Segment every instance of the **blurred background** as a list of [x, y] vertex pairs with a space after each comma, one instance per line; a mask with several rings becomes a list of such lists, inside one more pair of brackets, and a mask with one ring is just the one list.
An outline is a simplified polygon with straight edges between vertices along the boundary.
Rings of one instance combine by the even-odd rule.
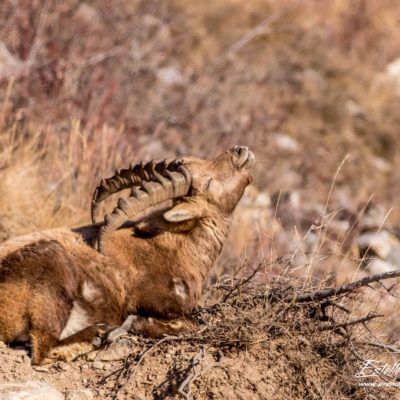
[[[209, 157], [237, 144], [249, 146], [256, 153], [255, 180], [236, 212], [230, 240], [219, 262], [216, 275], [227, 272], [241, 263], [253, 264], [262, 259], [269, 261], [270, 272], [309, 274], [321, 279], [345, 279], [372, 272], [382, 272], [400, 265], [399, 217], [400, 159], [398, 152], [400, 137], [400, 3], [395, 0], [278, 0], [212, 0], [195, 1], [173, 0], [64, 0], [1, 0], [0, 14], [0, 240], [40, 229], [89, 223], [89, 207], [92, 194], [101, 177], [112, 175], [115, 169], [140, 160], [185, 155]], [[285, 269], [275, 259], [286, 260]]]

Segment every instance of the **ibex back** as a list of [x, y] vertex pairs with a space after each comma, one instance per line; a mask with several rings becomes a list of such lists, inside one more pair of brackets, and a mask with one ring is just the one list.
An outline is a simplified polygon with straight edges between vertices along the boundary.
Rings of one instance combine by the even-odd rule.
[[[226, 239], [231, 216], [251, 178], [248, 170], [255, 157], [246, 147], [236, 147], [211, 160], [204, 160], [191, 157], [133, 165], [129, 169], [117, 171], [113, 177], [102, 181], [95, 192], [92, 203], [92, 225], [73, 229], [60, 229], [41, 232], [7, 241], [0, 246], [0, 340], [7, 342], [30, 340], [33, 364], [41, 364], [52, 348], [64, 344], [92, 340], [100, 326], [112, 327], [119, 326], [130, 314], [134, 332], [155, 337], [187, 330], [191, 323], [187, 318], [201, 296], [204, 284]], [[124, 189], [131, 189], [129, 198], [119, 200], [117, 207], [98, 224], [94, 221], [99, 203], [112, 194]], [[153, 210], [157, 210], [140, 219], [145, 211]]]

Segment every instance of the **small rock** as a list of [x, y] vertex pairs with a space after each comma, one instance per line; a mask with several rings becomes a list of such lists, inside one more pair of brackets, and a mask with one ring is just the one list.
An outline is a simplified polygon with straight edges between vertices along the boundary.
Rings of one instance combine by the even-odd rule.
[[66, 371], [70, 369], [70, 365], [69, 364], [65, 362], [60, 361], [55, 364], [55, 368], [60, 371]]
[[29, 382], [17, 383], [1, 383], [0, 386], [0, 400], [64, 400], [64, 396], [60, 392], [50, 385], [44, 382], [34, 381], [27, 381]]
[[93, 368], [96, 369], [103, 370], [105, 366], [105, 365], [102, 361], [96, 360], [95, 360], [92, 365]]
[[285, 151], [294, 152], [298, 150], [299, 148], [299, 143], [293, 138], [288, 135], [281, 133], [277, 133], [272, 136], [272, 139], [276, 146]]
[[102, 345], [102, 341], [100, 337], [95, 337], [92, 341], [92, 345], [95, 347], [100, 347]]
[[379, 274], [388, 272], [394, 270], [395, 268], [392, 264], [386, 261], [381, 260], [377, 258], [373, 258], [368, 264], [367, 268], [370, 274], [374, 275], [375, 274]]
[[367, 232], [360, 235], [357, 240], [357, 244], [362, 252], [367, 252], [371, 251], [375, 255], [384, 260], [399, 264], [400, 259], [400, 242], [395, 236], [391, 234], [387, 231], [382, 231], [378, 232]]
[[98, 351], [93, 351], [89, 353], [86, 356], [86, 360], [89, 361], [93, 361], [95, 360], [98, 353]]
[[168, 66], [166, 67], [160, 68], [156, 73], [158, 79], [163, 83], [167, 85], [174, 85], [183, 84], [185, 80], [179, 68], [175, 66]]
[[346, 110], [350, 116], [355, 117], [362, 117], [366, 115], [365, 111], [361, 106], [361, 105], [356, 102], [352, 100], [348, 100], [347, 102], [346, 100], [345, 106]]
[[78, 389], [80, 390], [75, 390], [67, 391], [66, 394], [66, 400], [91, 400], [94, 398], [92, 393], [90, 390], [86, 389]]
[[372, 162], [376, 169], [384, 173], [388, 174], [391, 172], [392, 168], [392, 167], [391, 163], [384, 159], [380, 157], [374, 157], [372, 158], [371, 159], [371, 163]]
[[386, 72], [387, 76], [397, 82], [400, 82], [400, 58], [398, 58], [393, 61], [386, 66]]

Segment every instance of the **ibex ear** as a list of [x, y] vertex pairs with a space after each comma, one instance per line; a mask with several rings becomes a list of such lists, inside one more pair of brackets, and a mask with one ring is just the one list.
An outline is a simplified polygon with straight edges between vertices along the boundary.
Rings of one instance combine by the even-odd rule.
[[172, 222], [181, 222], [196, 219], [200, 217], [201, 213], [198, 205], [191, 203], [184, 202], [178, 204], [168, 211], [163, 214], [163, 216], [167, 221]]

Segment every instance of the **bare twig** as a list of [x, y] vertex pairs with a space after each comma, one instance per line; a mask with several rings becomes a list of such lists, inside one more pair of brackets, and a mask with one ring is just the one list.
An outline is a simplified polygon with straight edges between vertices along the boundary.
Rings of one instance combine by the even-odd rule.
[[219, 352], [219, 360], [211, 364], [207, 363], [203, 368], [203, 363], [206, 357], [206, 351], [204, 346], [202, 346], [198, 353], [193, 357], [190, 363], [189, 372], [179, 387], [178, 392], [185, 400], [192, 400], [192, 384], [202, 373], [211, 368], [221, 365], [223, 358], [222, 351]]
[[393, 278], [400, 277], [400, 270], [394, 270], [387, 272], [383, 273], [365, 277], [359, 280], [350, 283], [335, 287], [318, 290], [309, 293], [301, 294], [295, 294], [282, 299], [286, 302], [301, 302], [316, 301], [346, 293], [352, 292], [361, 287], [367, 286], [371, 283]]
[[239, 290], [239, 288], [243, 286], [254, 278], [254, 277], [260, 270], [263, 265], [261, 262], [257, 267], [253, 269], [252, 273], [247, 277], [246, 278], [241, 280], [229, 290], [229, 292], [224, 296], [222, 301], [225, 302], [235, 291]]
[[399, 347], [387, 344], [375, 342], [357, 342], [358, 344], [367, 345], [374, 347], [381, 348], [389, 351], [390, 352], [396, 353], [400, 353], [400, 349]]
[[368, 314], [367, 316], [354, 320], [349, 321], [339, 324], [332, 324], [320, 326], [318, 330], [320, 331], [331, 330], [335, 330], [339, 328], [344, 328], [355, 325], [359, 324], [363, 324], [371, 320], [379, 317], [383, 317], [385, 315], [379, 314]]
[[181, 384], [177, 392], [182, 395], [186, 400], [191, 400], [192, 382], [201, 374], [201, 363], [205, 356], [205, 350], [203, 345], [198, 353], [192, 358], [189, 372], [188, 374]]
[[339, 303], [333, 302], [335, 301], [328, 300], [327, 303], [327, 305], [330, 305], [336, 307], [345, 312], [350, 315], [351, 311], [343, 305]]

